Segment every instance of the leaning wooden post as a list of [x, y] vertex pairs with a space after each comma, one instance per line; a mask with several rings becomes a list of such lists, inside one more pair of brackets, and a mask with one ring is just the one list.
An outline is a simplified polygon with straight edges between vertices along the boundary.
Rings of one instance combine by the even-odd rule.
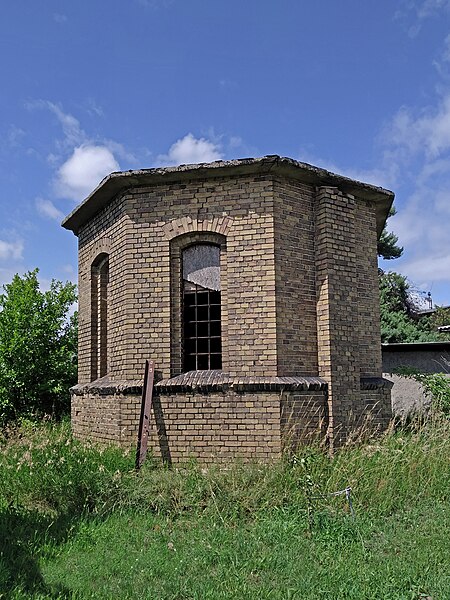
[[145, 369], [144, 381], [142, 393], [141, 411], [140, 418], [136, 456], [135, 469], [139, 470], [145, 460], [147, 454], [150, 416], [152, 401], [154, 378], [154, 362], [151, 360], [146, 360]]

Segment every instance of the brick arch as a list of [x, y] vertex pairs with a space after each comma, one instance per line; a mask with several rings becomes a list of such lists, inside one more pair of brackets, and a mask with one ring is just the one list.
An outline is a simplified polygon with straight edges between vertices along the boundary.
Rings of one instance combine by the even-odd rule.
[[171, 300], [171, 376], [179, 375], [182, 371], [182, 328], [181, 283], [181, 269], [182, 253], [184, 249], [192, 245], [201, 244], [211, 244], [219, 246], [221, 251], [220, 262], [220, 267], [222, 286], [222, 369], [227, 368], [227, 263], [226, 238], [225, 234], [204, 230], [178, 234], [170, 240]]
[[190, 233], [205, 232], [214, 233], [225, 236], [228, 234], [233, 221], [232, 217], [224, 216], [207, 219], [200, 219], [188, 217], [184, 217], [172, 220], [163, 227], [165, 238], [169, 241], [182, 235]]
[[91, 265], [95, 262], [100, 255], [105, 254], [110, 255], [112, 243], [111, 242], [111, 238], [107, 237], [103, 237], [92, 244], [85, 258], [84, 263], [90, 270]]
[[226, 236], [222, 234], [206, 230], [204, 231], [196, 231], [180, 234], [170, 240], [171, 259], [176, 259], [181, 255], [181, 251], [194, 244], [205, 243], [217, 245], [224, 249], [226, 242]]

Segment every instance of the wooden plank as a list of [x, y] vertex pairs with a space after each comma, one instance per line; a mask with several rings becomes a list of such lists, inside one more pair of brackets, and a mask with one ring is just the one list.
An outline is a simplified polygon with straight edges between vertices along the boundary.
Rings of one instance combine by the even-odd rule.
[[139, 470], [145, 460], [147, 454], [150, 417], [150, 413], [152, 402], [154, 379], [154, 361], [150, 360], [146, 360], [145, 368], [144, 383], [142, 393], [141, 411], [140, 418], [136, 456], [135, 469]]

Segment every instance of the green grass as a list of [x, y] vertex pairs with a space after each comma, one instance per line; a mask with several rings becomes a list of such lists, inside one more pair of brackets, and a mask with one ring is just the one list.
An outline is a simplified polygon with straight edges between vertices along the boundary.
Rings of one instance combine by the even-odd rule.
[[[389, 599], [450, 598], [450, 468], [450, 423], [442, 418], [414, 430], [400, 431], [361, 445], [343, 448], [331, 461], [320, 448], [307, 448], [297, 456], [269, 465], [234, 463], [226, 469], [203, 469], [194, 463], [178, 469], [165, 469], [150, 459], [138, 476], [132, 471], [133, 455], [111, 448], [102, 451], [94, 446], [80, 444], [71, 438], [68, 425], [27, 426], [0, 440], [0, 598], [44, 598], [255, 599], [322, 598]], [[350, 485], [356, 517], [352, 518], [344, 495], [335, 497], [329, 493]]]

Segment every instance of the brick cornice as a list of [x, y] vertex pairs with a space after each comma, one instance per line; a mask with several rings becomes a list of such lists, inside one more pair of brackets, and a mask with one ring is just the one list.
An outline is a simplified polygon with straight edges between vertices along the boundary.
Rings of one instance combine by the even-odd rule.
[[106, 177], [90, 195], [63, 220], [62, 226], [73, 231], [77, 236], [81, 226], [120, 193], [134, 187], [164, 183], [185, 182], [197, 179], [208, 179], [216, 177], [263, 176], [268, 175], [290, 177], [317, 186], [337, 186], [342, 192], [353, 194], [359, 198], [376, 202], [377, 208], [377, 222], [380, 235], [395, 195], [390, 191], [373, 185], [353, 180], [347, 177], [333, 173], [312, 165], [276, 155], [270, 155], [264, 157], [186, 165], [174, 167], [147, 169], [112, 173]]

